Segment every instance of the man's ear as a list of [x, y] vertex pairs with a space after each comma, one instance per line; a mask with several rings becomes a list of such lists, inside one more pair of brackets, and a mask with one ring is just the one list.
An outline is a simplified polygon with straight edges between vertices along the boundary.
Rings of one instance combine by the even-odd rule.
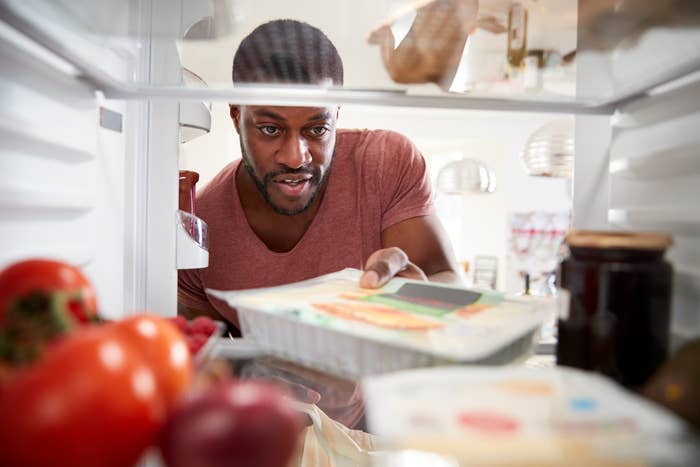
[[238, 134], [239, 132], [240, 135], [240, 106], [236, 105], [230, 105], [230, 116], [233, 122], [235, 128]]

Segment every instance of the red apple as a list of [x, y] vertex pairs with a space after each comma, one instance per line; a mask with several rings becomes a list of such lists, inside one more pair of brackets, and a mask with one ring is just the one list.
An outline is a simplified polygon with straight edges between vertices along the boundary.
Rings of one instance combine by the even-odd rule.
[[267, 383], [247, 380], [243, 381], [227, 381], [183, 401], [170, 415], [160, 436], [159, 445], [164, 462], [169, 467], [220, 467], [285, 467], [293, 454], [302, 427], [299, 414], [289, 404], [289, 398], [281, 389]]

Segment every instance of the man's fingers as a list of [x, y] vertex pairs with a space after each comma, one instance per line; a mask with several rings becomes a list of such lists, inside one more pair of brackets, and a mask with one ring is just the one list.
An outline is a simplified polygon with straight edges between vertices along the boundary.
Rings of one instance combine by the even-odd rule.
[[376, 271], [372, 270], [366, 270], [362, 275], [360, 279], [360, 287], [365, 288], [375, 288], [379, 287], [379, 277]]
[[392, 278], [404, 270], [410, 264], [407, 255], [400, 248], [390, 248], [379, 250], [372, 254], [368, 259], [365, 266], [365, 271], [360, 279], [360, 286], [366, 288], [377, 288], [382, 286]]
[[427, 276], [423, 270], [413, 263], [409, 262], [405, 268], [397, 274], [397, 276], [420, 280], [424, 281], [428, 281]]

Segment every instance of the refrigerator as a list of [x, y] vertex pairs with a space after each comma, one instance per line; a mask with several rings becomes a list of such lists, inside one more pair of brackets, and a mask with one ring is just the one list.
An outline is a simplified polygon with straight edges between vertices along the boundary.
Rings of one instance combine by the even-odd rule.
[[[366, 108], [395, 109], [419, 118], [431, 109], [459, 112], [487, 112], [496, 123], [499, 113], [573, 116], [575, 136], [571, 226], [577, 230], [651, 230], [671, 234], [675, 243], [666, 255], [674, 268], [672, 331], [676, 345], [700, 334], [700, 17], [697, 5], [691, 1], [480, 0], [431, 2], [472, 8], [469, 18], [459, 18], [470, 38], [457, 46], [460, 67], [448, 81], [396, 83], [381, 58], [381, 45], [367, 41], [372, 32], [387, 24], [396, 44], [412, 34], [411, 25], [421, 13], [407, 1], [299, 1], [205, 0], [39, 1], [1, 0], [0, 5], [0, 213], [0, 268], [27, 257], [53, 257], [79, 265], [95, 286], [105, 317], [116, 319], [147, 310], [167, 316], [176, 315], [177, 267], [206, 266], [206, 246], [188, 237], [178, 214], [178, 161], [182, 142], [211, 128], [213, 104], [342, 105], [361, 117]], [[235, 46], [257, 23], [286, 17], [307, 21], [330, 34], [347, 64], [345, 88], [233, 88], [228, 71]], [[205, 52], [215, 44], [220, 48], [221, 74], [202, 82], [195, 66], [218, 59]], [[532, 52], [529, 66], [507, 64], [519, 47]], [[529, 13], [526, 32], [513, 25], [524, 9]], [[440, 27], [449, 27], [446, 16], [429, 33], [438, 37]], [[556, 67], [547, 73], [547, 59]]]

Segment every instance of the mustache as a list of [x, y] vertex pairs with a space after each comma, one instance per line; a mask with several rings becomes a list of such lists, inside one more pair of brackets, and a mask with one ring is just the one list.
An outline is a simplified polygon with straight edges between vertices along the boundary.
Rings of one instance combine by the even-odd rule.
[[316, 171], [309, 167], [302, 167], [295, 169], [284, 167], [286, 168], [281, 168], [272, 172], [265, 174], [264, 181], [266, 183], [276, 177], [280, 175], [289, 175], [308, 174], [312, 176], [312, 181], [319, 177]]

